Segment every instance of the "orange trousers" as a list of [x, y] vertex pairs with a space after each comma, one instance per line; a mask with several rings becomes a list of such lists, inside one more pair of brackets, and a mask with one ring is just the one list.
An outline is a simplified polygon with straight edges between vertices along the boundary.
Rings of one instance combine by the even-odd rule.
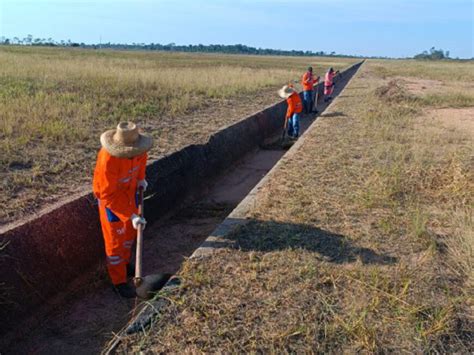
[[127, 277], [126, 266], [130, 263], [131, 249], [136, 238], [136, 232], [130, 220], [123, 222], [116, 216], [115, 216], [111, 210], [104, 206], [103, 207], [99, 200], [99, 213], [102, 231], [105, 244], [105, 248], [107, 263], [107, 267], [109, 275], [113, 284], [116, 285], [127, 282]]

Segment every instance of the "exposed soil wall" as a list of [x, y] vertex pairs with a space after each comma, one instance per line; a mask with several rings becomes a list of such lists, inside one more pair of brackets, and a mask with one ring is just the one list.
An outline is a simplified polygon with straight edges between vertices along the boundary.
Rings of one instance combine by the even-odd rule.
[[[96, 268], [103, 257], [103, 245], [96, 205], [91, 193], [86, 193], [78, 197], [62, 203], [35, 218], [20, 224], [7, 226], [0, 231], [0, 320], [0, 333], [6, 332], [23, 318], [33, 313], [36, 308], [48, 302], [49, 298], [64, 290], [65, 286], [84, 272]], [[150, 222], [175, 209], [184, 199], [197, 192], [208, 184], [210, 180], [229, 167], [251, 150], [256, 148], [267, 138], [278, 132], [282, 128], [286, 107], [286, 102], [281, 102], [221, 130], [211, 136], [206, 144], [188, 146], [177, 152], [150, 163], [147, 169], [147, 179], [149, 183], [146, 217]], [[361, 64], [359, 63], [344, 71], [339, 85], [344, 85]], [[322, 97], [322, 84], [318, 87], [320, 100]]]

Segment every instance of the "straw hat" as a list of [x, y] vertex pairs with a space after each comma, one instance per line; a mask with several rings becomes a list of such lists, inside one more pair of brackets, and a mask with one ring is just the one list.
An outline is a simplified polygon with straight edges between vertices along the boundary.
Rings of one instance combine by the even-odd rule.
[[147, 151], [152, 147], [153, 143], [152, 137], [145, 135], [139, 133], [138, 128], [134, 122], [120, 122], [115, 130], [109, 130], [103, 133], [100, 138], [100, 141], [104, 149], [106, 149], [112, 156], [120, 158], [131, 158], [139, 155]]
[[282, 98], [286, 99], [291, 96], [294, 92], [296, 92], [293, 88], [287, 85], [285, 85], [278, 91], [278, 95]]

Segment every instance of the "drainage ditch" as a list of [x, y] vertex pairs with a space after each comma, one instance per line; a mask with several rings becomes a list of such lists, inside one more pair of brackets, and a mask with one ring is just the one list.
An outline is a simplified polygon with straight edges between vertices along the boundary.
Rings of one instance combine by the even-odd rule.
[[[32, 316], [19, 318], [17, 322], [11, 322], [0, 342], [2, 352], [51, 354], [58, 353], [88, 353], [99, 352], [112, 333], [122, 328], [135, 313], [137, 308], [136, 301], [123, 300], [113, 293], [108, 283], [104, 265], [82, 272], [64, 291], [44, 300], [43, 304], [35, 309]], [[161, 217], [147, 227], [144, 240], [144, 274], [157, 273], [176, 273], [183, 261], [193, 253], [211, 233], [281, 158], [285, 152], [278, 144], [271, 144], [279, 140], [279, 135], [274, 132], [270, 137], [260, 141], [261, 148], [255, 148], [236, 161], [231, 167], [227, 167], [224, 172], [210, 179], [211, 183], [202, 186], [190, 196], [180, 209], [167, 216], [160, 210]], [[336, 97], [359, 67], [360, 63], [345, 71], [338, 82], [335, 92]], [[301, 132], [305, 131], [315, 119], [314, 115], [306, 115], [301, 122]], [[146, 204], [146, 212], [154, 211], [157, 203], [150, 199]], [[328, 106], [321, 100], [318, 107], [321, 112]], [[148, 218], [153, 221], [153, 215]]]

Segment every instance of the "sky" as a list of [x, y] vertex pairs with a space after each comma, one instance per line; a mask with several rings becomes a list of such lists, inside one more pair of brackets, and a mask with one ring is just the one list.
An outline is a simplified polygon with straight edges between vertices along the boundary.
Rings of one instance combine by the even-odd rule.
[[29, 33], [35, 37], [89, 43], [110, 42], [114, 43], [209, 44], [244, 44], [253, 47], [320, 51], [369, 56], [405, 57], [414, 55], [432, 47], [450, 51], [451, 57], [474, 58], [474, 0], [219, 0], [178, 0], [0, 0], [0, 36], [25, 38]]

